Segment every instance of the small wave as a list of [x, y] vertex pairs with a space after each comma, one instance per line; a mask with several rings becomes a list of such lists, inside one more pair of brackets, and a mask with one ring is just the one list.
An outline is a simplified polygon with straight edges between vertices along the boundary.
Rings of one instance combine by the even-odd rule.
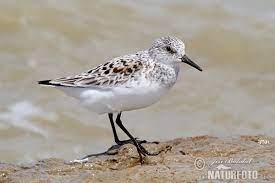
[[43, 136], [46, 137], [48, 136], [48, 132], [40, 127], [36, 125], [32, 124], [29, 118], [37, 116], [42, 117], [47, 120], [52, 121], [56, 119], [56, 116], [53, 114], [49, 114], [44, 111], [40, 108], [36, 106], [35, 106], [30, 102], [26, 101], [22, 101], [14, 104], [8, 107], [8, 111], [0, 113], [0, 119], [4, 121], [7, 125], [9, 125], [23, 129]]

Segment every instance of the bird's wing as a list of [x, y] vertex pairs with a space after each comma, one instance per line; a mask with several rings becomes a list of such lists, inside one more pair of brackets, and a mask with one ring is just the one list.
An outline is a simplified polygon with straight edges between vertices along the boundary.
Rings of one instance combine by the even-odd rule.
[[130, 79], [133, 79], [140, 71], [144, 67], [144, 63], [137, 55], [128, 55], [116, 58], [112, 60], [98, 66], [90, 70], [77, 75], [73, 76], [64, 77], [52, 80], [48, 80], [40, 81], [37, 83], [44, 85], [64, 86], [69, 87], [108, 87], [121, 85], [125, 83]]

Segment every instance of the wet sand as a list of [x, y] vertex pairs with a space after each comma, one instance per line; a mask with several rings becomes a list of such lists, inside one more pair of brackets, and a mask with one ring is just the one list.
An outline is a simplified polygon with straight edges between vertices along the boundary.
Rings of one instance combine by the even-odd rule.
[[[193, 182], [202, 181], [209, 182], [217, 180], [207, 180], [207, 170], [217, 170], [219, 163], [213, 164], [216, 160], [232, 160], [230, 164], [221, 163], [232, 170], [238, 170], [257, 171], [257, 179], [248, 181], [265, 182], [275, 182], [275, 158], [274, 154], [275, 150], [275, 138], [263, 136], [245, 136], [225, 138], [220, 138], [209, 136], [196, 136], [198, 137], [180, 138], [156, 144], [145, 144], [144, 146], [151, 152], [162, 151], [161, 155], [146, 158], [145, 163], [141, 166], [135, 149], [131, 144], [125, 145], [119, 148], [116, 155], [108, 156], [102, 156], [90, 159], [89, 162], [81, 164], [68, 164], [65, 160], [53, 158], [41, 160], [33, 164], [23, 165], [17, 165], [0, 163], [0, 182], [184, 182]], [[198, 164], [196, 169], [194, 163], [197, 158], [202, 158], [205, 162], [204, 168], [200, 170], [202, 164]], [[237, 180], [240, 182], [246, 182], [249, 180]], [[234, 159], [236, 164], [232, 163]]]

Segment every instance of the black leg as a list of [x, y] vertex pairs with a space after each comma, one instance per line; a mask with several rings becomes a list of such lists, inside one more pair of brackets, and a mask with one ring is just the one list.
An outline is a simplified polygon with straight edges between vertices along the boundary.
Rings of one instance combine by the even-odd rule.
[[120, 141], [117, 134], [115, 127], [115, 125], [113, 119], [113, 115], [114, 114], [110, 113], [108, 115], [111, 125], [113, 133], [114, 139], [114, 140], [118, 145], [120, 142]]
[[121, 115], [121, 111], [117, 116], [116, 121], [117, 125], [123, 130], [132, 141], [133, 143], [136, 147], [140, 158], [140, 162], [143, 163], [143, 160], [142, 153], [145, 157], [146, 155], [145, 153], [144, 155], [139, 145], [136, 141], [136, 140], [127, 130], [123, 125], [121, 119], [120, 120]]
[[136, 140], [137, 139], [133, 137], [123, 125], [121, 119], [120, 120], [121, 116], [121, 112], [120, 112], [117, 117], [116, 120], [117, 125], [124, 131], [131, 140], [132, 142], [136, 147], [140, 158], [140, 162], [143, 163], [143, 160], [142, 155], [146, 156], [147, 155], [151, 156], [155, 156], [159, 154], [161, 152], [157, 153], [151, 153], [146, 150], [141, 144], [141, 143]]
[[[114, 137], [114, 139], [117, 144], [112, 146], [106, 151], [102, 153], [92, 154], [86, 156], [80, 159], [80, 160], [84, 160], [90, 157], [93, 157], [103, 155], [114, 155], [118, 153], [118, 152], [114, 150], [118, 150], [121, 145], [128, 144], [130, 143], [136, 146], [140, 158], [140, 162], [143, 163], [143, 159], [142, 155], [146, 156], [147, 155], [154, 156], [159, 154], [161, 152], [157, 153], [151, 153], [146, 150], [141, 144], [143, 143], [147, 143], [147, 141], [145, 140], [138, 140], [131, 135], [123, 125], [121, 119], [120, 120], [121, 115], [121, 111], [117, 116], [116, 121], [115, 121], [120, 128], [125, 132], [130, 139], [128, 140], [120, 141], [117, 134], [113, 118], [113, 114], [111, 113], [108, 114], [109, 119], [111, 124]], [[154, 143], [158, 144], [158, 142], [151, 142], [149, 143]], [[78, 161], [79, 161], [79, 160], [75, 160]]]
[[[116, 130], [115, 125], [113, 119], [113, 113], [108, 113], [108, 115], [111, 125], [114, 138], [114, 142], [115, 141], [117, 145], [122, 145], [126, 144], [133, 143], [131, 139], [127, 140], [119, 140]], [[137, 138], [134, 139], [136, 139], [138, 143], [143, 144], [143, 143], [147, 143], [147, 141], [145, 140], [137, 140]], [[159, 143], [157, 142], [148, 142], [151, 143]]]

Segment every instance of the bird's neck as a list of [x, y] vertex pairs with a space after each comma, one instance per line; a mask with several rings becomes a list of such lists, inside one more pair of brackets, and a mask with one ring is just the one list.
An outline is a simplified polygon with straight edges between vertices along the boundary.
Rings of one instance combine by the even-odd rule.
[[177, 76], [178, 76], [178, 75], [180, 68], [180, 63], [178, 62], [165, 59], [160, 59], [162, 60], [157, 60], [157, 62], [173, 69], [174, 69], [175, 72]]

